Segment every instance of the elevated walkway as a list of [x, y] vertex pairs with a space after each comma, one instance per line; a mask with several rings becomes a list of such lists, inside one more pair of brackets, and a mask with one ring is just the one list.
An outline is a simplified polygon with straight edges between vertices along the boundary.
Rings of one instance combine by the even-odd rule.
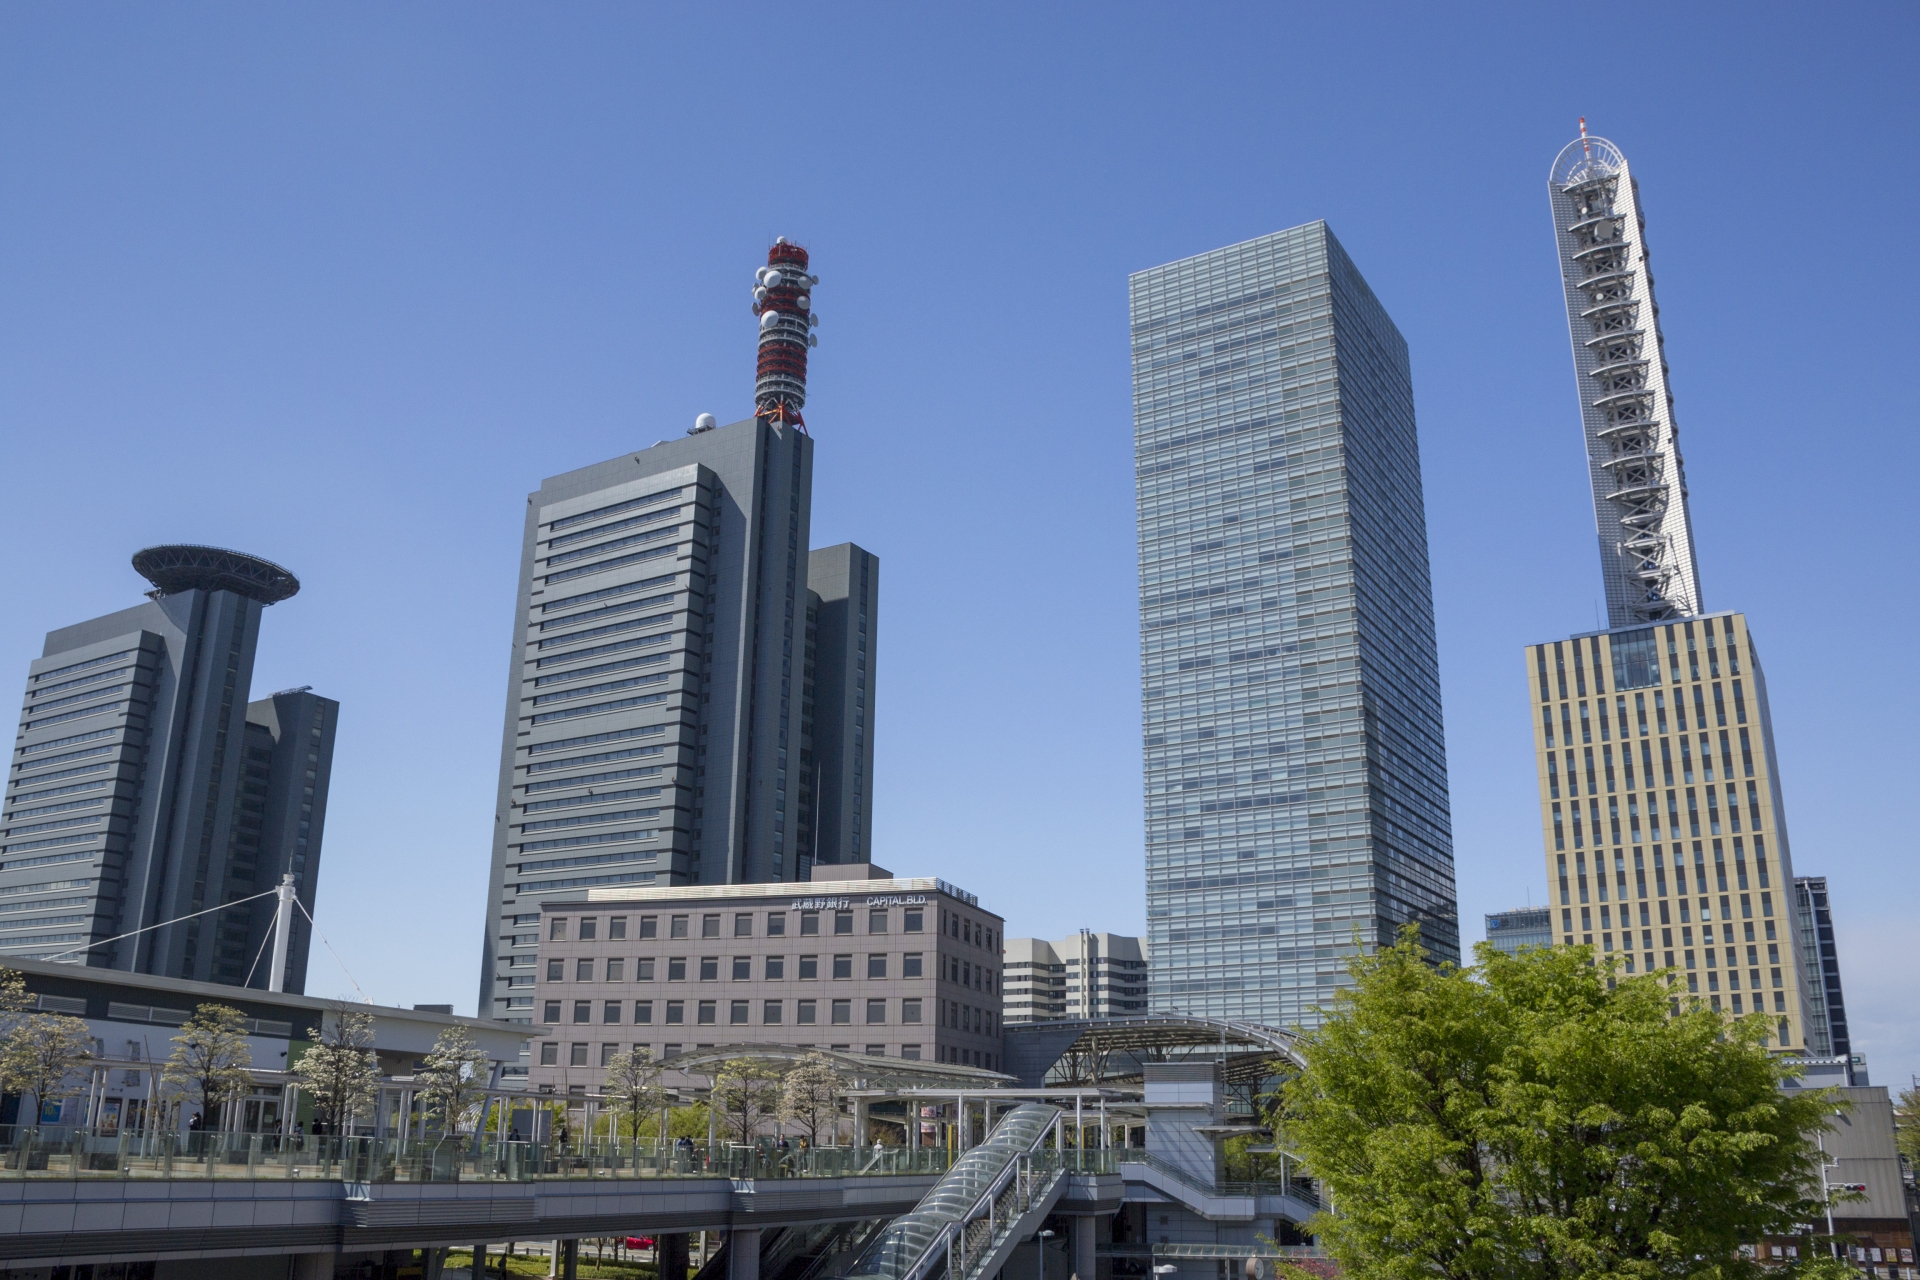
[[1324, 1207], [1310, 1181], [1209, 1184], [1150, 1152], [1132, 1150], [1114, 1152], [1129, 1202], [1160, 1200], [1175, 1203], [1210, 1222], [1241, 1223], [1278, 1217], [1301, 1224]]

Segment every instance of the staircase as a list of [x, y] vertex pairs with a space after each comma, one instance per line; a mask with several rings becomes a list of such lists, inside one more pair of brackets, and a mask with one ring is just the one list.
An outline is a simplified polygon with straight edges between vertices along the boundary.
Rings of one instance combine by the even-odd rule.
[[1066, 1161], [1042, 1148], [1061, 1110], [1049, 1104], [1027, 1102], [1009, 1111], [982, 1145], [963, 1154], [910, 1213], [894, 1220], [858, 1257], [845, 1280], [988, 1280], [1004, 1266], [1017, 1245], [1036, 1231], [1060, 1197], [1066, 1182]]

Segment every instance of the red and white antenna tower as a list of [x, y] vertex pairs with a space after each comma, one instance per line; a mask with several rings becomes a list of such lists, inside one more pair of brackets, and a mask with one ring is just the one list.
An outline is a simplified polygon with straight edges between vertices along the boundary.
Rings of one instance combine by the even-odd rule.
[[819, 322], [811, 307], [811, 292], [819, 281], [808, 273], [809, 258], [806, 250], [779, 237], [769, 249], [766, 266], [756, 270], [752, 311], [760, 320], [755, 393], [757, 418], [805, 427], [800, 412], [806, 401], [807, 351], [819, 342], [812, 330]]

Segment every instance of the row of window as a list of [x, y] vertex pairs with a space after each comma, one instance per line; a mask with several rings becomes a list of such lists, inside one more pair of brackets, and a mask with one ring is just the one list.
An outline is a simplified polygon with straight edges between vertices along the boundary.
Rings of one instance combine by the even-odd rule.
[[[1616, 692], [1657, 685], [1661, 680], [1660, 641], [1663, 637], [1673, 684], [1682, 682], [1679, 640], [1684, 636], [1691, 680], [1701, 680], [1701, 648], [1696, 645], [1695, 621], [1666, 625], [1664, 629], [1657, 627], [1612, 636], [1609, 643]], [[1559, 698], [1569, 698], [1567, 648], [1571, 648], [1573, 684], [1577, 697], [1588, 693], [1588, 665], [1579, 640], [1553, 643], [1554, 679], [1550, 684], [1547, 660], [1548, 645], [1536, 646], [1535, 653], [1540, 701], [1549, 701], [1556, 686]], [[1716, 647], [1715, 618], [1698, 620], [1707, 660], [1707, 679], [1720, 677], [1720, 650]], [[1737, 642], [1732, 619], [1719, 619], [1719, 631], [1724, 638], [1729, 675], [1741, 675]], [[1599, 636], [1588, 637], [1594, 693], [1607, 692]]]
[[[851, 1025], [857, 1004], [863, 1004], [865, 1025], [886, 1025], [892, 1012], [902, 1024], [921, 1024], [924, 1000], [915, 997], [895, 1001], [884, 998], [869, 998], [862, 1001], [845, 998], [826, 1000], [813, 999], [720, 1000], [641, 1000], [632, 1002], [631, 1019], [636, 1026], [653, 1024], [656, 1004], [660, 1004], [664, 1025], [679, 1025], [688, 1023], [688, 1005], [693, 1005], [693, 1025], [719, 1025], [725, 1003], [725, 1022], [730, 1025], [754, 1025], [754, 1004], [759, 1004], [759, 1025], [784, 1025], [790, 1010], [794, 1025], [818, 1025], [823, 1003], [831, 1025]], [[599, 1024], [620, 1024], [628, 1016], [626, 1000], [606, 1000], [598, 1003]], [[595, 1023], [596, 1002], [591, 1000], [572, 1001], [572, 1023]], [[551, 1026], [560, 1024], [564, 1001], [546, 1000], [542, 1019]]]
[[[578, 958], [571, 962], [574, 982], [595, 982], [597, 972], [605, 982], [627, 982], [627, 960], [618, 956], [604, 959]], [[670, 957], [662, 959], [635, 958], [632, 969], [634, 981], [654, 981], [659, 974], [667, 981], [688, 981], [690, 957]], [[728, 963], [731, 979], [737, 981], [753, 980], [753, 957], [691, 957], [700, 981], [718, 981], [723, 960]], [[851, 980], [854, 976], [856, 958], [852, 953], [829, 956], [831, 979]], [[788, 956], [762, 956], [762, 980], [777, 981], [786, 980]], [[909, 979], [924, 977], [924, 953], [903, 953], [898, 976]], [[799, 955], [794, 976], [803, 981], [820, 979], [820, 955]], [[866, 978], [883, 980], [889, 976], [889, 954], [877, 953], [866, 956]], [[548, 959], [544, 979], [549, 982], [567, 981], [568, 960]]]
[[[1750, 888], [1746, 851], [1741, 837], [1734, 837], [1732, 871], [1730, 874], [1723, 841], [1712, 840], [1714, 878], [1719, 892], [1728, 893], [1732, 887], [1744, 891]], [[1703, 895], [1711, 892], [1704, 843], [1696, 840], [1693, 844], [1694, 891]], [[1666, 859], [1659, 844], [1653, 847], [1653, 871], [1656, 896], [1666, 898], [1668, 891]], [[1760, 889], [1771, 888], [1763, 837], [1755, 835], [1754, 870]], [[1673, 848], [1673, 872], [1676, 892], [1683, 897], [1687, 892], [1685, 850], [1677, 843]], [[1613, 857], [1617, 897], [1624, 902], [1628, 895], [1625, 850], [1615, 849]], [[1608, 900], [1608, 882], [1603, 851], [1595, 850], [1593, 868], [1599, 901]], [[1634, 851], [1634, 878], [1640, 899], [1648, 898], [1646, 858], [1637, 846]], [[1585, 853], [1574, 853], [1575, 874], [1581, 903], [1588, 902], [1587, 862]], [[1568, 863], [1565, 853], [1555, 854], [1562, 905], [1570, 903]]]
[[[1583, 826], [1581, 805], [1577, 800], [1569, 802], [1564, 813], [1560, 801], [1548, 803], [1555, 850], [1567, 849], [1567, 824], [1571, 821], [1573, 848], [1584, 848], [1590, 831], [1593, 845], [1602, 845], [1601, 805], [1598, 797], [1587, 800], [1587, 821]], [[1711, 785], [1704, 788], [1705, 810], [1704, 827], [1699, 794], [1691, 786], [1684, 790], [1687, 815], [1686, 836], [1723, 835], [1720, 796]], [[1683, 835], [1678, 791], [1669, 790], [1666, 794], [1666, 824], [1664, 837], [1659, 793], [1646, 792], [1648, 840], [1677, 840]], [[1626, 796], [1625, 839], [1619, 798], [1607, 797], [1608, 825], [1613, 845], [1642, 842], [1640, 797], [1636, 794]], [[1763, 847], [1762, 816], [1757, 784], [1747, 784], [1746, 811], [1755, 844]], [[1741, 797], [1730, 783], [1725, 794], [1727, 827], [1738, 839], [1742, 829]]]
[[[699, 913], [697, 926], [694, 913], [667, 915], [667, 938], [690, 938], [697, 927], [699, 938], [752, 937], [759, 926], [768, 937], [787, 936], [788, 911], [731, 912], [730, 934], [723, 934], [728, 912]], [[832, 935], [853, 935], [856, 913], [852, 910], [804, 910], [799, 912], [799, 936], [821, 935], [822, 915], [829, 915]], [[594, 940], [600, 936], [600, 916], [578, 917], [551, 917], [548, 921], [548, 939], [558, 941], [568, 940], [570, 930], [578, 941]], [[891, 911], [883, 907], [867, 910], [867, 934], [885, 934], [890, 931]], [[924, 908], [910, 907], [902, 911], [902, 932], [924, 933]], [[637, 938], [645, 939], [659, 938], [660, 916], [643, 915], [636, 918]], [[622, 915], [606, 918], [606, 939], [627, 939], [630, 917]]]
[[[573, 1067], [587, 1067], [591, 1065], [591, 1044], [575, 1042], [567, 1046], [567, 1065]], [[597, 1066], [604, 1068], [627, 1047], [619, 1043], [603, 1042], [599, 1046]], [[558, 1042], [543, 1042], [540, 1051], [540, 1066], [560, 1066], [560, 1046]], [[711, 1044], [686, 1045], [667, 1042], [659, 1052], [662, 1060], [677, 1056], [690, 1047], [696, 1051], [716, 1047]], [[902, 1060], [917, 1061], [922, 1058], [922, 1045], [899, 1045], [898, 1055]], [[853, 1053], [854, 1047], [848, 1044], [833, 1044], [825, 1046], [800, 1044], [791, 1047], [804, 1051], [822, 1047], [838, 1053]], [[866, 1044], [863, 1055], [874, 1057], [888, 1056], [887, 1044]], [[654, 1047], [647, 1044], [633, 1044], [631, 1048], [646, 1059], [654, 1058]], [[585, 1093], [586, 1085], [572, 1085], [569, 1092]], [[550, 1091], [552, 1086], [544, 1086], [543, 1091]]]
[[[1636, 727], [1640, 737], [1669, 732], [1669, 709], [1665, 693], [1655, 691], [1650, 709], [1645, 693], [1634, 693], [1634, 719], [1630, 723], [1625, 695], [1615, 697], [1610, 718], [1608, 701], [1603, 697], [1595, 699], [1591, 709], [1587, 701], [1559, 703], [1559, 743], [1570, 746], [1575, 742], [1574, 716], [1577, 707], [1579, 742], [1593, 743], [1596, 718], [1601, 742], [1613, 740], [1616, 721], [1619, 738], [1624, 742], [1630, 735], [1630, 729]], [[1703, 731], [1710, 727], [1706, 701], [1707, 689], [1711, 689], [1714, 707], [1711, 719], [1715, 727], [1729, 726], [1725, 694], [1722, 684], [1715, 682], [1710, 685], [1693, 685], [1693, 727]], [[1741, 725], [1749, 723], [1742, 680], [1734, 679], [1731, 684], [1735, 723]], [[1673, 728], [1683, 732], [1688, 729], [1687, 708], [1684, 692], [1676, 689], [1671, 706]], [[1553, 704], [1540, 707], [1545, 743], [1550, 748], [1556, 744], [1556, 724]]]
[[[1679, 746], [1678, 769], [1679, 782], [1690, 784], [1696, 782], [1693, 738], [1682, 736], [1672, 741], [1664, 737], [1659, 739], [1661, 774], [1667, 787], [1676, 785], [1676, 766], [1673, 743]], [[1613, 746], [1601, 745], [1597, 759], [1592, 746], [1583, 749], [1585, 779], [1588, 794], [1599, 794], [1601, 777], [1609, 794], [1617, 789]], [[1703, 733], [1698, 738], [1698, 761], [1704, 781], [1714, 780], [1715, 756], [1710, 735]], [[1719, 731], [1721, 778], [1730, 782], [1735, 778], [1731, 737], [1727, 730]], [[1561, 756], [1551, 749], [1546, 752], [1547, 782], [1550, 797], [1559, 797], [1561, 784]], [[1580, 770], [1573, 749], [1564, 752], [1566, 789], [1569, 796], [1579, 796]], [[1636, 789], [1633, 746], [1622, 742], [1619, 763], [1627, 791]], [[1651, 739], [1640, 742], [1641, 775], [1647, 787], [1656, 785]], [[1755, 767], [1747, 728], [1738, 730], [1743, 775], [1749, 779], [1755, 778]]]

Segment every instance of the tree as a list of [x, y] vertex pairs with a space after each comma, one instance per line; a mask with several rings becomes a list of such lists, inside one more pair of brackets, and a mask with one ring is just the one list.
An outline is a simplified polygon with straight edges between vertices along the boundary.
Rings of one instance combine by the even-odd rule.
[[0, 1080], [7, 1089], [35, 1097], [34, 1121], [38, 1120], [38, 1107], [85, 1091], [75, 1075], [79, 1067], [93, 1056], [91, 1030], [83, 1020], [65, 1015], [34, 1013], [10, 1017], [0, 1040]]
[[0, 967], [0, 1032], [15, 1024], [36, 1005], [36, 998], [26, 990], [24, 974], [16, 970]]
[[175, 1049], [160, 1073], [163, 1087], [197, 1101], [204, 1125], [217, 1128], [220, 1120], [219, 1107], [228, 1102], [243, 1099], [252, 1089], [251, 1058], [241, 1011], [227, 1005], [202, 1003], [172, 1039]]
[[1910, 1167], [1920, 1170], [1920, 1083], [1897, 1093], [1894, 1104], [1896, 1145], [1899, 1151], [1907, 1160]]
[[307, 1049], [288, 1071], [310, 1095], [318, 1132], [343, 1133], [376, 1097], [378, 1072], [372, 1015], [342, 1003], [333, 1005], [323, 1023], [320, 1041]]
[[1334, 1209], [1311, 1226], [1353, 1280], [1546, 1280], [1734, 1276], [1755, 1273], [1738, 1247], [1819, 1219], [1816, 1135], [1836, 1105], [1832, 1090], [1780, 1090], [1792, 1067], [1767, 1052], [1765, 1016], [1730, 1020], [1692, 1000], [1676, 1013], [1662, 976], [1623, 977], [1582, 948], [1531, 950], [1515, 958], [1481, 944], [1478, 970], [1429, 965], [1411, 927], [1396, 945], [1350, 963], [1356, 987], [1341, 993], [1330, 1019], [1301, 1042], [1306, 1068], [1282, 1089], [1276, 1129], [1330, 1193]]
[[809, 1145], [817, 1145], [821, 1128], [833, 1129], [837, 1125], [842, 1087], [842, 1079], [833, 1061], [820, 1053], [810, 1053], [784, 1075], [779, 1114], [781, 1121], [799, 1124], [806, 1129]]
[[443, 1133], [457, 1137], [465, 1113], [481, 1099], [489, 1082], [491, 1061], [475, 1042], [465, 1026], [452, 1026], [443, 1031], [425, 1060], [425, 1067], [421, 1070], [422, 1090], [430, 1110], [442, 1116]]
[[742, 1057], [730, 1060], [723, 1065], [713, 1079], [710, 1097], [721, 1123], [730, 1136], [743, 1144], [749, 1142], [757, 1129], [778, 1106], [780, 1099], [780, 1076], [770, 1063], [760, 1059]]
[[615, 1055], [607, 1064], [601, 1092], [612, 1097], [615, 1124], [612, 1136], [619, 1137], [619, 1121], [624, 1116], [629, 1125], [631, 1138], [637, 1143], [643, 1117], [656, 1116], [671, 1104], [671, 1093], [657, 1084], [661, 1069], [645, 1049], [635, 1048]]

